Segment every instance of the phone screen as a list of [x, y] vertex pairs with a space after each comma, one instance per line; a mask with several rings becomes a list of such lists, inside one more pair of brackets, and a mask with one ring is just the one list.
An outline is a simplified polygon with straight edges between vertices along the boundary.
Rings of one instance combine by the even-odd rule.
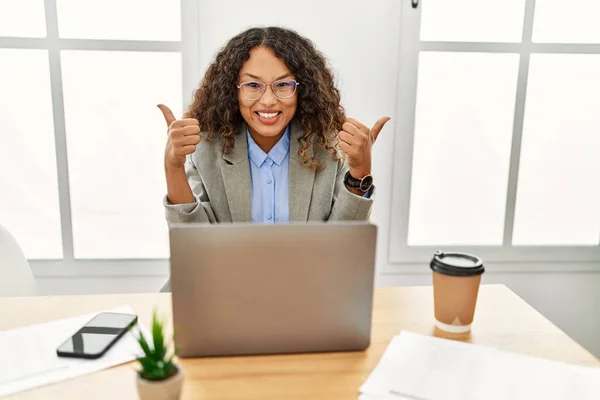
[[137, 315], [117, 313], [100, 313], [91, 320], [70, 338], [60, 345], [57, 350], [58, 355], [65, 356], [91, 358], [100, 356], [121, 336], [131, 328], [137, 320]]

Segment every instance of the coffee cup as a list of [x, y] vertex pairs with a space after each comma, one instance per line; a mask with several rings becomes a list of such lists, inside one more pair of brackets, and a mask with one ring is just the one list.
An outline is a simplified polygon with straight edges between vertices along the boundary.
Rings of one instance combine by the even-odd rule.
[[451, 333], [464, 333], [469, 331], [473, 322], [480, 282], [484, 269], [482, 260], [478, 257], [470, 254], [455, 252], [443, 252], [437, 251], [433, 257], [430, 264], [433, 276], [435, 324], [440, 330]]

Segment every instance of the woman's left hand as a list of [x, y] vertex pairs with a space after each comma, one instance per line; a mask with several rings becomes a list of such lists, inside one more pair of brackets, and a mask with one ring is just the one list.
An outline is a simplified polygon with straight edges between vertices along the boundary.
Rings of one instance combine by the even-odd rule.
[[342, 129], [339, 133], [340, 145], [341, 149], [347, 156], [350, 174], [353, 178], [360, 179], [371, 174], [371, 155], [372, 147], [384, 125], [392, 118], [388, 117], [381, 118], [370, 128], [366, 126], [356, 119], [350, 118], [343, 124]]

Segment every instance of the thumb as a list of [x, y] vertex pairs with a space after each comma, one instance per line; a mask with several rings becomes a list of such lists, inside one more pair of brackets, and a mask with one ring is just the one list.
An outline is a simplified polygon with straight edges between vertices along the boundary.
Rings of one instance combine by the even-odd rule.
[[158, 104], [157, 106], [161, 111], [162, 112], [168, 127], [170, 127], [171, 123], [175, 121], [176, 119], [171, 110], [166, 106], [162, 104]]
[[380, 132], [384, 126], [391, 118], [392, 117], [382, 117], [374, 124], [371, 130], [371, 133], [373, 137], [374, 142], [377, 138]]

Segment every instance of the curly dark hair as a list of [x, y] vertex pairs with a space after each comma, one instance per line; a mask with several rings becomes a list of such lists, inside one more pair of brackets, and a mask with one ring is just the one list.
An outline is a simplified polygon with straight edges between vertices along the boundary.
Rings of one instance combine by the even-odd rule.
[[249, 56], [250, 51], [258, 46], [262, 46], [273, 51], [275, 55], [283, 61], [301, 84], [298, 87], [298, 102], [294, 119], [298, 120], [304, 132], [303, 136], [299, 139], [300, 145], [299, 155], [305, 166], [318, 170], [322, 165], [314, 157], [314, 144], [320, 146], [330, 153], [334, 159], [340, 159], [337, 135], [346, 119], [344, 110], [340, 103], [340, 92], [335, 86], [333, 74], [328, 65], [325, 56], [317, 50], [312, 42], [294, 31], [278, 27], [254, 27], [234, 36], [217, 54], [214, 60], [207, 70], [202, 81], [194, 94], [193, 102], [185, 113], [185, 118], [196, 118], [200, 123], [200, 128], [203, 133], [203, 139], [210, 140], [220, 136], [224, 153], [228, 153], [234, 148], [234, 136], [239, 132], [239, 125], [243, 120], [238, 103], [237, 87], [240, 69]]

